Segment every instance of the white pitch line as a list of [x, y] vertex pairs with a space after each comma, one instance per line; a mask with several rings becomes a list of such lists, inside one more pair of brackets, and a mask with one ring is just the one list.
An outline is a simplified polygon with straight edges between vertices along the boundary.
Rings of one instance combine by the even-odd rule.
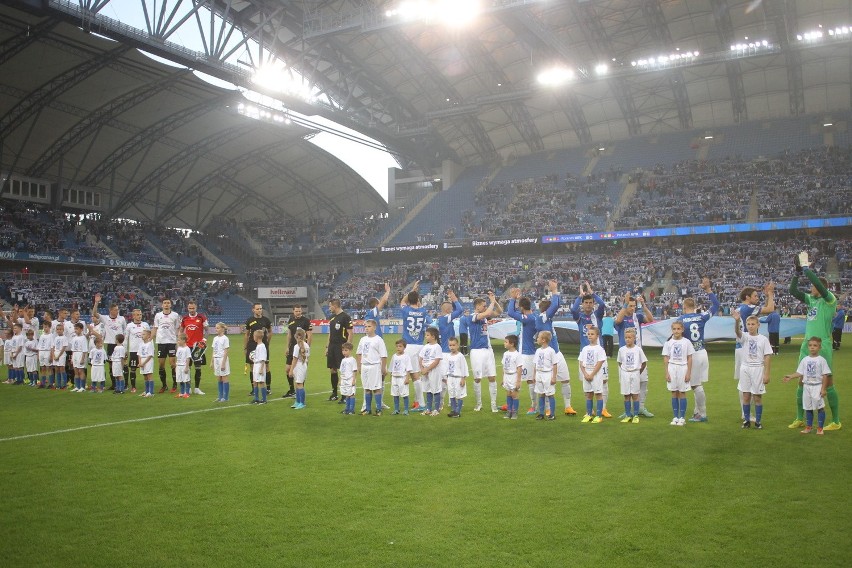
[[[156, 420], [221, 410], [251, 406], [252, 402], [236, 404], [181, 412], [177, 413], [140, 418], [104, 423], [82, 426], [59, 430], [0, 438], [0, 442], [5, 442], [32, 438], [80, 431], [90, 429]], [[321, 395], [330, 393], [331, 391], [314, 393], [308, 393], [308, 396]], [[292, 399], [275, 398], [267, 402], [272, 402]]]

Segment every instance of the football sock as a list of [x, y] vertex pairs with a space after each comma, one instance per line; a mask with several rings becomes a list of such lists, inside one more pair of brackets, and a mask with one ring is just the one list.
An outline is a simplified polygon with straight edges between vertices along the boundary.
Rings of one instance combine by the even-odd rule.
[[639, 415], [640, 407], [640, 403], [638, 400], [634, 400], [632, 404], [633, 404], [633, 416], [637, 416]]
[[749, 422], [750, 420], [750, 404], [745, 404], [745, 402], [742, 406], [743, 412], [743, 417], [744, 421]]
[[287, 378], [289, 387], [290, 392], [294, 392], [294, 380], [293, 378], [288, 376]]
[[495, 407], [497, 402], [497, 385], [496, 381], [489, 381], [489, 390], [491, 403], [492, 407]]
[[135, 371], [131, 371], [130, 373], [129, 371], [129, 377], [131, 382], [131, 386], [134, 388], [136, 387], [137, 375]]
[[397, 412], [399, 412], [400, 408], [399, 403], [400, 403], [399, 396], [395, 396], [393, 397], [394, 403], [394, 410]]
[[194, 380], [195, 388], [199, 388], [200, 386], [202, 372], [201, 374], [201, 368], [196, 366], [195, 371]]
[[608, 387], [608, 380], [603, 383], [602, 391], [602, 395], [603, 407], [605, 408], [607, 407], [608, 397], [609, 388]]
[[673, 397], [672, 396], [671, 403], [673, 411], [673, 416], [674, 418], [678, 418], [679, 410], [679, 402], [677, 398]]
[[218, 386], [218, 396], [220, 400], [224, 397], [224, 384], [222, 381], [218, 381], [217, 388]]
[[[230, 382], [224, 382], [224, 399], [227, 400], [229, 399]], [[152, 390], [153, 392], [153, 388], [152, 386]]]
[[[167, 386], [165, 367], [160, 367], [159, 372], [159, 377], [163, 387]], [[113, 384], [114, 386], [114, 379], [111, 379]]]
[[482, 400], [482, 387], [481, 382], [475, 380], [474, 385], [474, 393], [477, 405], [481, 406]]
[[645, 382], [640, 382], [640, 389], [639, 400], [641, 408], [645, 408], [645, 404], [647, 395], [648, 387], [648, 381], [643, 381]]
[[539, 401], [538, 406], [540, 415], [545, 415], [545, 400], [544, 396], [539, 396]]
[[564, 399], [565, 408], [571, 407], [571, 386], [569, 381], [563, 382], [561, 387], [562, 395]]
[[260, 390], [261, 390], [262, 401], [265, 402], [266, 402], [267, 398], [267, 390], [268, 390], [266, 386], [262, 386]]
[[803, 402], [803, 385], [799, 385], [796, 392], [796, 400], [797, 410], [796, 419], [800, 421], [802, 420], [804, 415]]
[[685, 396], [679, 399], [679, 418], [683, 419], [685, 417], [687, 409], [687, 399]]
[[694, 389], [695, 407], [697, 413], [702, 417], [706, 416], [706, 394], [702, 385]]
[[829, 406], [832, 413], [832, 422], [838, 424], [840, 423], [839, 408], [839, 399], [834, 384], [826, 389], [826, 400]]
[[420, 379], [413, 380], [414, 386], [414, 395], [415, 401], [421, 406], [425, 406], [425, 402], [423, 400], [422, 383]]
[[826, 414], [824, 408], [818, 410], [818, 426], [820, 429], [823, 428], [825, 422]]
[[551, 394], [548, 398], [550, 408], [551, 416], [555, 416], [555, 396]]
[[511, 412], [512, 410], [512, 400], [511, 396], [507, 393], [506, 398], [506, 403], [507, 411]]
[[364, 393], [365, 401], [365, 409], [368, 413], [371, 409], [372, 405], [372, 392], [367, 390], [365, 390], [365, 395]]
[[760, 404], [755, 403], [755, 418], [757, 423], [761, 422], [763, 407], [762, 403]]
[[331, 384], [332, 390], [332, 396], [337, 396], [338, 390], [338, 384], [339, 378], [337, 372], [331, 372], [330, 377]]
[[600, 397], [597, 401], [597, 406], [596, 404], [597, 412], [597, 416], [602, 416], [602, 412], [604, 407], [603, 401]]
[[534, 384], [528, 384], [529, 391], [530, 397], [530, 407], [535, 409], [536, 405], [536, 401], [537, 399], [535, 393], [535, 388]]
[[176, 368], [172, 367], [171, 369], [172, 385], [173, 390], [176, 386], [177, 381], [176, 376]]
[[514, 404], [513, 409], [514, 414], [517, 415], [519, 408], [520, 402], [519, 398], [512, 399]]
[[433, 393], [429, 392], [426, 395], [426, 406], [428, 411], [432, 411], [433, 409], [433, 405], [434, 397]]
[[[376, 411], [378, 412], [382, 412], [382, 405], [383, 393], [378, 393], [374, 395], [376, 407]], [[440, 395], [441, 394], [437, 395], [439, 403], [440, 401]]]
[[267, 391], [272, 389], [271, 388], [271, 384], [272, 376], [271, 371], [267, 370], [266, 375], [266, 387]]
[[813, 410], [807, 410], [806, 413], [806, 424], [809, 428], [813, 426], [813, 422], [814, 414]]
[[586, 414], [588, 415], [592, 415], [593, 413], [593, 400], [591, 399], [586, 399]]
[[631, 402], [629, 401], [625, 401], [624, 404], [625, 411], [625, 415], [629, 417], [632, 416], [631, 407]]
[[409, 409], [409, 398], [410, 397], [407, 396], [403, 397], [404, 406], [404, 410], [407, 412]]
[[442, 395], [442, 393], [436, 393], [434, 396], [434, 410], [438, 411], [441, 407]]
[[255, 385], [253, 385], [252, 394], [254, 398], [255, 401], [259, 400], [258, 399], [258, 387]]
[[463, 399], [458, 399], [457, 398], [456, 409], [457, 414], [461, 415], [463, 403]]

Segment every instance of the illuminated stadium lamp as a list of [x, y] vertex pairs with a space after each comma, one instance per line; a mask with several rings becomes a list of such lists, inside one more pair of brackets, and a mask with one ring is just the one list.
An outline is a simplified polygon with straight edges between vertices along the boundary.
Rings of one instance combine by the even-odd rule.
[[595, 73], [600, 76], [601, 75], [605, 75], [608, 71], [608, 65], [603, 63], [602, 63], [595, 66]]
[[706, 140], [710, 140], [713, 139], [713, 136], [711, 135], [708, 135], [704, 136], [705, 141]]
[[555, 67], [541, 72], [537, 77], [537, 81], [541, 84], [547, 86], [558, 86], [566, 83], [572, 80], [575, 75], [572, 70], [562, 67]]
[[828, 123], [824, 123], [823, 126], [824, 127], [829, 127], [833, 126], [833, 123], [829, 122]]
[[384, 13], [387, 18], [398, 18], [404, 21], [438, 22], [450, 27], [462, 27], [475, 20], [482, 10], [481, 0], [409, 0], [401, 3], [397, 8], [388, 10]]
[[598, 151], [605, 151], [605, 147], [600, 147], [599, 146]]

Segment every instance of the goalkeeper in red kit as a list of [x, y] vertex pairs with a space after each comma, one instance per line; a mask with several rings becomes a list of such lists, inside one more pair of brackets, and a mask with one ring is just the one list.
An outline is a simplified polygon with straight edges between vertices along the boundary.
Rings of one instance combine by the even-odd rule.
[[194, 367], [194, 381], [195, 383], [194, 394], [201, 395], [205, 394], [200, 388], [202, 369], [206, 364], [206, 343], [205, 336], [207, 324], [207, 317], [197, 311], [197, 303], [191, 300], [187, 305], [188, 314], [184, 316], [181, 321], [181, 331], [186, 337], [186, 344], [191, 350], [192, 360]]

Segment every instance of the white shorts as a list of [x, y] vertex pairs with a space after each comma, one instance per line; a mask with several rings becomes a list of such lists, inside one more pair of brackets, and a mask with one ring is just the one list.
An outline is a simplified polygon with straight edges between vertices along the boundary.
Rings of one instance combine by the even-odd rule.
[[4, 350], [3, 360], [3, 364], [8, 367], [9, 366], [11, 366], [11, 353], [7, 351]]
[[697, 350], [693, 355], [692, 362], [690, 386], [693, 387], [697, 387], [709, 380], [709, 358], [705, 349]]
[[12, 367], [19, 368], [24, 368], [25, 364], [25, 357], [26, 359], [25, 351], [22, 349], [20, 353], [16, 356]]
[[821, 409], [825, 407], [824, 399], [820, 396], [822, 385], [820, 384], [805, 384], [803, 387], [803, 410], [812, 410], [810, 411]]
[[140, 373], [143, 375], [149, 375], [153, 374], [154, 366], [154, 359], [152, 356], [144, 366], [140, 368]]
[[448, 358], [451, 353], [443, 353], [440, 362], [438, 366], [442, 380], [446, 381], [448, 374]]
[[474, 379], [479, 379], [491, 377], [496, 377], [496, 364], [493, 350], [481, 348], [480, 349], [470, 349], [470, 360]]
[[551, 384], [551, 380], [552, 375], [548, 374], [543, 380], [539, 379], [537, 374], [537, 378], [535, 382], [535, 393], [539, 395], [551, 396], [555, 396], [555, 385]]
[[443, 388], [443, 377], [439, 366], [432, 370], [425, 376], [421, 377], [422, 391], [426, 393], [438, 394], [442, 392]]
[[112, 361], [111, 364], [111, 368], [112, 376], [117, 377], [123, 377], [123, 363], [119, 361]]
[[646, 364], [646, 368], [640, 373], [640, 383], [647, 383], [649, 380], [649, 376], [647, 366]]
[[738, 390], [744, 393], [747, 392], [756, 395], [761, 395], [765, 393], [766, 389], [763, 382], [764, 366], [753, 366], [743, 365], [740, 369], [738, 385]]
[[672, 381], [666, 383], [668, 390], [672, 392], [687, 392], [691, 389], [689, 383], [685, 380], [687, 369], [687, 365], [677, 365], [669, 363], [668, 368], [668, 374]]
[[[229, 358], [225, 360], [225, 368], [226, 369], [222, 370], [222, 363], [224, 358], [213, 358], [214, 372], [214, 376], [221, 377], [225, 377], [230, 375], [230, 371]], [[149, 373], [146, 373], [143, 371], [144, 375]]]
[[381, 390], [383, 385], [382, 383], [381, 366], [379, 365], [369, 365], [363, 364], [361, 370], [361, 378], [362, 386], [365, 391]]
[[39, 366], [43, 367], [47, 367], [52, 365], [51, 356], [51, 351], [39, 351], [38, 358]]
[[67, 352], [61, 355], [58, 359], [54, 360], [52, 360], [52, 365], [55, 367], [66, 367]]
[[603, 392], [604, 372], [603, 366], [600, 371], [593, 377], [592, 381], [586, 381], [581, 372], [581, 378], [584, 393], [593, 393], [600, 394]]
[[341, 377], [339, 385], [339, 391], [341, 395], [347, 397], [355, 395], [355, 381], [354, 377], [343, 378]]
[[557, 382], [568, 382], [570, 379], [570, 375], [566, 361], [564, 355], [560, 352], [556, 351], [557, 363]]
[[391, 383], [391, 395], [395, 397], [409, 397], [410, 390], [409, 385], [405, 383], [407, 376], [392, 376]]
[[406, 345], [404, 353], [409, 357], [411, 364], [412, 372], [416, 373], [420, 370], [419, 355], [423, 345], [408, 344], [410, 345]]
[[[510, 391], [515, 391], [516, 389], [515, 387], [517, 378], [517, 374], [504, 374], [503, 379], [502, 385], [505, 390]], [[525, 381], [521, 380], [522, 384]]]
[[186, 383], [190, 381], [190, 374], [188, 365], [178, 365], [176, 368], [176, 383]]
[[734, 379], [735, 380], [739, 381], [740, 377], [740, 373], [742, 365], [742, 357], [743, 351], [742, 346], [735, 349]]
[[72, 364], [73, 368], [78, 369], [82, 369], [86, 367], [85, 362], [85, 352], [72, 352]]
[[38, 356], [28, 356], [25, 361], [25, 365], [26, 371], [30, 373], [37, 372], [39, 368], [38, 361]]
[[622, 395], [638, 395], [640, 391], [640, 370], [626, 371], [620, 368], [619, 371], [619, 380]]
[[467, 377], [447, 377], [448, 395], [450, 398], [463, 399], [467, 396], [467, 382], [462, 387], [461, 381]]
[[266, 383], [266, 372], [261, 373], [260, 370], [261, 368], [259, 364], [255, 363], [252, 369], [252, 378], [253, 382], [260, 383]]
[[93, 365], [91, 371], [91, 379], [92, 383], [101, 382], [105, 382], [105, 370], [103, 365]]
[[522, 355], [521, 359], [522, 373], [522, 380], [530, 383], [534, 383], [534, 355]]
[[293, 369], [293, 379], [295, 384], [304, 384], [306, 380], [307, 372], [307, 364], [303, 362], [298, 362]]

